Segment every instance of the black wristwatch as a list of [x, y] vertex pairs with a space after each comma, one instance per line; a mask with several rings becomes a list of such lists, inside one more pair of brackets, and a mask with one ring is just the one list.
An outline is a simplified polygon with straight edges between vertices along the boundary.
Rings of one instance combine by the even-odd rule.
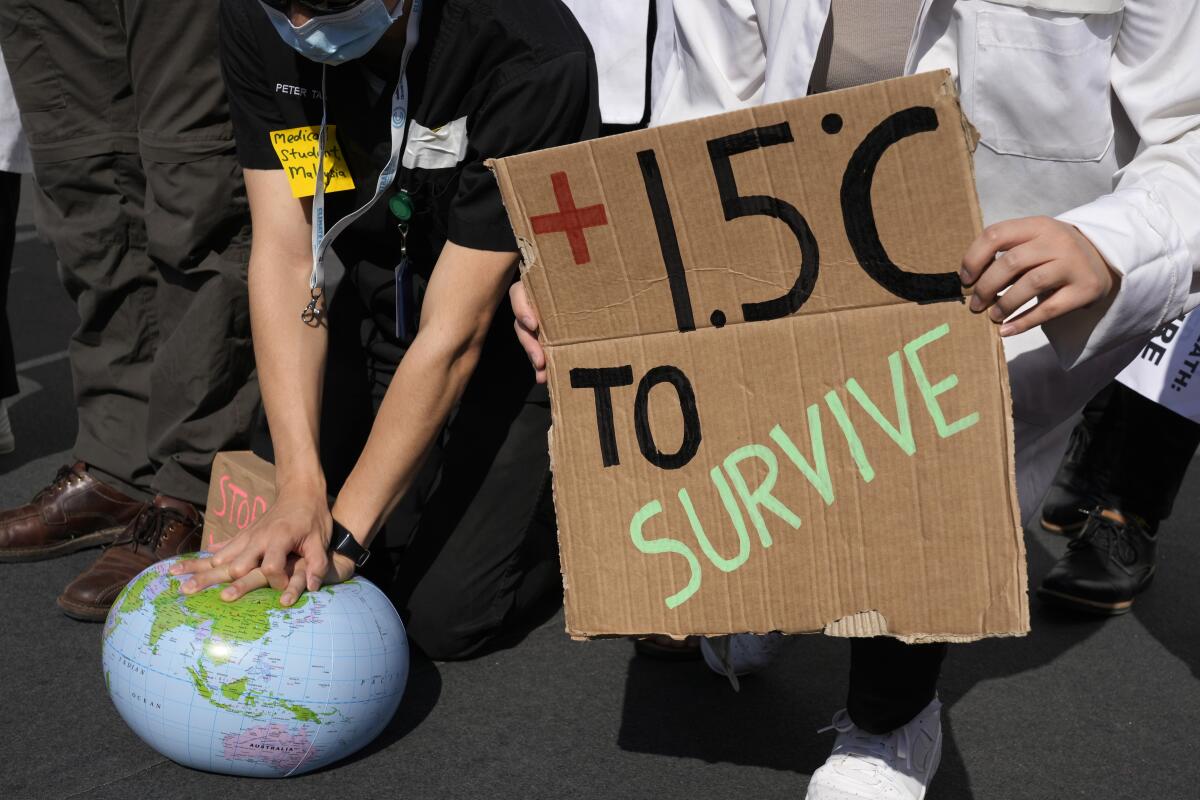
[[333, 527], [330, 548], [331, 553], [339, 553], [351, 559], [360, 570], [368, 561], [371, 552], [359, 543], [352, 533], [334, 518], [331, 523]]

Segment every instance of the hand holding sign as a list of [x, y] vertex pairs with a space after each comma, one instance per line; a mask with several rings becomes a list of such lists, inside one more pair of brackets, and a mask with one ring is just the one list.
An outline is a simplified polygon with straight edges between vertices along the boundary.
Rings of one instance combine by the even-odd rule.
[[[970, 304], [971, 311], [981, 312], [990, 307], [989, 318], [996, 323], [1001, 323], [1000, 336], [1016, 335], [1051, 320], [1110, 297], [1119, 285], [1119, 276], [1084, 235], [1071, 225], [1045, 216], [1016, 219], [991, 225], [973, 242], [964, 255], [961, 277], [965, 285], [974, 285], [974, 295]], [[1007, 322], [1003, 322], [1036, 297], [1038, 304]]]
[[545, 385], [547, 378], [545, 352], [538, 338], [539, 322], [536, 310], [530, 302], [523, 283], [517, 282], [510, 287], [509, 293], [510, 301], [515, 318], [514, 327], [519, 342], [525, 351], [534, 370], [537, 383]]

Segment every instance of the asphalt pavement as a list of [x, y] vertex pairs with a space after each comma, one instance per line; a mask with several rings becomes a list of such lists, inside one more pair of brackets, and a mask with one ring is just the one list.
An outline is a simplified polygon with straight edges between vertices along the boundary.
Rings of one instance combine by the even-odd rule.
[[[668, 664], [638, 659], [627, 641], [573, 642], [565, 635], [560, 611], [509, 648], [467, 663], [416, 662], [401, 709], [381, 737], [363, 752], [314, 774], [278, 781], [239, 779], [188, 770], [161, 757], [125, 727], [106, 695], [100, 664], [100, 626], [68, 620], [53, 603], [60, 590], [97, 555], [91, 551], [47, 562], [0, 567], [0, 798], [523, 798], [656, 798], [660, 800], [803, 798], [807, 779], [829, 753], [834, 734], [817, 732], [843, 704], [848, 656], [846, 642], [817, 635], [792, 638], [770, 671], [744, 680], [739, 694], [698, 663]], [[929, 800], [1148, 800], [1194, 800], [1200, 796], [1200, 554], [1200, 470], [1191, 470], [1172, 518], [1162, 528], [1157, 583], [1125, 617], [1102, 621], [1053, 614], [1033, 600], [1032, 635], [954, 647], [943, 672], [945, 754]], [[75, 314], [58, 281], [53, 254], [36, 236], [27, 202], [22, 215], [10, 293], [10, 313], [16, 337], [22, 394], [11, 407], [18, 451], [0, 458], [0, 508], [23, 503], [69, 460], [75, 425], [66, 347]], [[1066, 542], [1036, 529], [1027, 533], [1031, 581], [1040, 579]]]

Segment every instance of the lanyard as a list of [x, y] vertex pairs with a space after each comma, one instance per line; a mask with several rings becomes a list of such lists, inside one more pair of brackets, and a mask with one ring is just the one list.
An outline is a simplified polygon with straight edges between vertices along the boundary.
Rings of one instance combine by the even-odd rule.
[[378, 178], [374, 195], [367, 203], [346, 215], [326, 231], [325, 224], [325, 182], [324, 163], [327, 135], [326, 67], [322, 66], [322, 116], [318, 144], [318, 161], [312, 209], [312, 249], [313, 263], [310, 278], [311, 300], [300, 317], [307, 325], [318, 325], [323, 311], [318, 304], [324, 289], [324, 261], [327, 249], [341, 232], [374, 205], [391, 184], [397, 172], [408, 126], [409, 91], [406, 73], [408, 62], [419, 36], [419, 22], [423, 0], [412, 0], [407, 27], [405, 44], [401, 59], [400, 77], [392, 98], [390, 122], [391, 128], [391, 149], [389, 158]]

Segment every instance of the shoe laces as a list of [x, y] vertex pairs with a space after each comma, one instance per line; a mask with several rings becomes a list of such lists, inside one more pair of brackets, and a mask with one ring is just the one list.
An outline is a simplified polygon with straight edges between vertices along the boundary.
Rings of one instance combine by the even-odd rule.
[[131, 544], [135, 553], [141, 545], [152, 551], [157, 548], [172, 524], [187, 524], [186, 518], [177, 510], [149, 505], [141, 510], [133, 521], [117, 539], [109, 546], [113, 547]]
[[875, 758], [887, 763], [899, 760], [910, 764], [911, 748], [908, 726], [902, 726], [887, 734], [881, 735], [871, 734], [856, 726], [850, 718], [846, 709], [840, 709], [832, 719], [831, 724], [818, 730], [817, 734], [832, 730], [840, 734], [833, 750], [835, 755], [860, 756]]
[[1107, 557], [1115, 563], [1128, 566], [1136, 562], [1138, 552], [1130, 540], [1131, 521], [1120, 522], [1103, 515], [1100, 508], [1088, 511], [1089, 520], [1082, 532], [1068, 543], [1068, 551], [1075, 551], [1088, 548], [1102, 549], [1106, 551]]
[[36, 503], [44, 498], [55, 495], [71, 484], [76, 482], [81, 479], [74, 470], [72, 466], [67, 465], [59, 468], [53, 481], [48, 485], [39, 490], [33, 498], [32, 502]]

